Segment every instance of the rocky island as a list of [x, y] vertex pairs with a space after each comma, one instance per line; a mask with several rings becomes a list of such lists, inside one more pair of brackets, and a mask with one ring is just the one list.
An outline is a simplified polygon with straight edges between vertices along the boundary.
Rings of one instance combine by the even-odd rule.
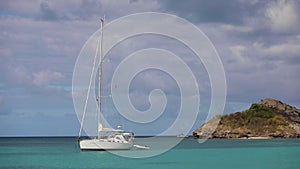
[[[268, 98], [260, 101], [260, 102], [252, 104], [250, 108], [242, 112], [238, 112], [224, 115], [216, 117], [210, 120], [206, 123], [201, 126], [193, 132], [194, 138], [261, 138], [300, 138], [300, 110], [295, 107], [289, 105], [282, 102], [278, 100]], [[210, 132], [215, 128], [211, 127], [217, 122], [219, 123], [214, 132]]]

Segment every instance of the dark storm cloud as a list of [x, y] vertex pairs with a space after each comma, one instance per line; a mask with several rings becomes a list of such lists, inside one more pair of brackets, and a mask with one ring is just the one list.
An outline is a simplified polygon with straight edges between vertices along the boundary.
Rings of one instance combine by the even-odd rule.
[[93, 0], [89, 0], [87, 1], [82, 1], [79, 8], [78, 7], [77, 11], [73, 12], [73, 16], [74, 14], [77, 18], [86, 19], [90, 19], [96, 17], [102, 17], [103, 13], [102, 5], [100, 1]]
[[191, 0], [187, 1], [175, 0], [168, 0], [166, 1], [162, 1], [163, 6], [167, 9], [167, 12], [173, 12], [180, 15], [180, 16], [185, 17], [195, 22], [219, 22], [235, 24], [238, 23], [243, 23], [245, 20], [245, 16], [252, 16], [256, 14], [264, 4], [264, 2], [252, 3], [249, 1], [232, 0], [228, 1], [220, 0]]
[[50, 8], [48, 2], [46, 1], [44, 1], [40, 3], [41, 17], [42, 20], [57, 20], [58, 18], [57, 14]]
[[40, 2], [40, 13], [35, 16], [37, 19], [50, 21], [69, 20], [76, 20], [85, 19], [85, 20], [94, 18], [94, 17], [97, 13], [100, 14], [101, 10], [101, 4], [99, 1], [91, 0], [85, 0], [87, 1], [82, 1], [75, 6], [75, 8], [71, 9], [63, 10], [57, 7], [55, 9], [55, 5], [60, 6], [64, 4], [57, 5], [60, 3], [55, 3], [55, 2], [51, 4], [47, 1], [44, 1]]

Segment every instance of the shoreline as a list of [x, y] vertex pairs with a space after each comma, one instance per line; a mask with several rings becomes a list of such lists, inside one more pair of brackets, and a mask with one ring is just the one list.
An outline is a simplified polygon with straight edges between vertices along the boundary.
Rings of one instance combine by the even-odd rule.
[[256, 137], [249, 137], [246, 139], [275, 139], [275, 138], [263, 136], [260, 136]]

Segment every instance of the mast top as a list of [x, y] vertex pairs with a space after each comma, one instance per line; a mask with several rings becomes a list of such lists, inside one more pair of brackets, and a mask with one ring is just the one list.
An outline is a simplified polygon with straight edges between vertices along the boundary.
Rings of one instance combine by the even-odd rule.
[[103, 24], [105, 20], [105, 14], [101, 19], [100, 17], [100, 22]]

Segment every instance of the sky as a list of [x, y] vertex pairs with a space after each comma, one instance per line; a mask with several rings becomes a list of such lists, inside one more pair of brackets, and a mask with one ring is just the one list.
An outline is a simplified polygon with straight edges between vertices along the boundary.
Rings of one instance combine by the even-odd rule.
[[[0, 136], [73, 136], [78, 134], [80, 124], [73, 106], [72, 89], [72, 78], [75, 64], [81, 50], [86, 42], [99, 28], [99, 18], [105, 15], [106, 23], [130, 14], [145, 12], [159, 12], [171, 14], [187, 20], [197, 26], [210, 40], [216, 49], [223, 65], [226, 77], [227, 91], [225, 108], [223, 113], [229, 113], [245, 110], [253, 103], [265, 98], [274, 98], [300, 108], [300, 46], [300, 0], [277, 0], [263, 1], [255, 0], [251, 1], [235, 0], [224, 1], [220, 0], [189, 0], [185, 1], [173, 0], [160, 1], [152, 0], [131, 0], [127, 1], [107, 0], [70, 0], [65, 1], [55, 0], [48, 1], [42, 0], [12, 0], [10, 1], [0, 1]], [[153, 69], [141, 72], [132, 80], [130, 88], [130, 98], [132, 103], [139, 111], [146, 111], [150, 105], [148, 98], [150, 91], [158, 88], [164, 91], [168, 100], [165, 111], [158, 119], [147, 124], [140, 124], [130, 121], [119, 114], [110, 96], [111, 77], [118, 64], [132, 53], [138, 50], [148, 48], [161, 48], [173, 52], [181, 57], [191, 69], [199, 85], [199, 93], [201, 97], [199, 112], [191, 131], [201, 125], [206, 117], [211, 97], [211, 84], [205, 67], [195, 55], [180, 43], [166, 37], [151, 35], [145, 35], [130, 38], [115, 46], [106, 56], [103, 79], [104, 83], [103, 94], [107, 96], [103, 101], [103, 115], [111, 126], [121, 125], [126, 129], [135, 131], [139, 135], [152, 135], [162, 132], [174, 122], [180, 107], [180, 94], [178, 85], [172, 77], [164, 72]]]

